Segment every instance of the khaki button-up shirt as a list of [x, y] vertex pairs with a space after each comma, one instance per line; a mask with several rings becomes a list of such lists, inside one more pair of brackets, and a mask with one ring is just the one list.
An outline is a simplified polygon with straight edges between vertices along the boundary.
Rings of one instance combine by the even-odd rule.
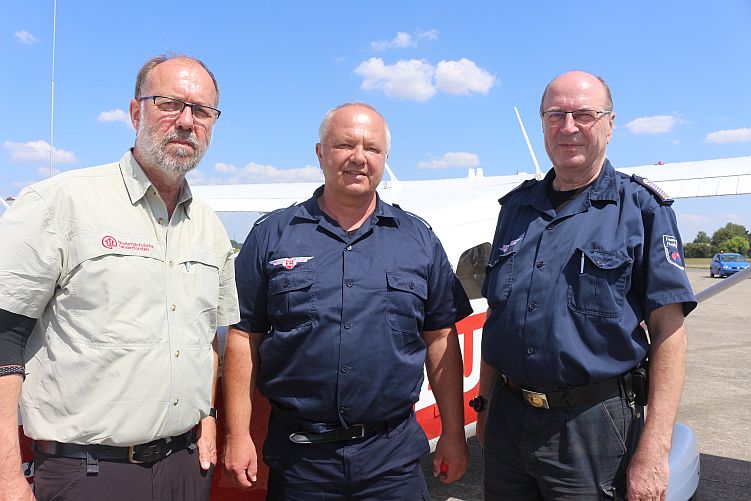
[[218, 326], [239, 322], [232, 249], [226, 231], [214, 212], [192, 196], [186, 182], [171, 220], [161, 199], [130, 151], [117, 163], [68, 172], [26, 188], [0, 220], [0, 308], [38, 320], [25, 351], [27, 377], [22, 388], [21, 409], [26, 434], [32, 438], [71, 443], [99, 443], [111, 445], [131, 445], [186, 432], [209, 412], [213, 363], [212, 341]]

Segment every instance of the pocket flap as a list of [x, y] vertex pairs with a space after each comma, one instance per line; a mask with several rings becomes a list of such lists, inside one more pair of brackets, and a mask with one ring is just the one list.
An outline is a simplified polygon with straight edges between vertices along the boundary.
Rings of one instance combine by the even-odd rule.
[[617, 251], [611, 251], [600, 249], [583, 249], [579, 248], [578, 250], [585, 255], [592, 264], [599, 268], [608, 270], [615, 269], [626, 263], [630, 262], [631, 258]]
[[387, 278], [388, 286], [393, 289], [412, 293], [419, 297], [423, 300], [427, 300], [427, 284], [425, 280], [420, 277], [414, 275], [399, 273], [387, 272]]
[[289, 271], [285, 270], [270, 278], [268, 287], [271, 294], [279, 294], [311, 287], [314, 282], [314, 277], [312, 272], [306, 271]]

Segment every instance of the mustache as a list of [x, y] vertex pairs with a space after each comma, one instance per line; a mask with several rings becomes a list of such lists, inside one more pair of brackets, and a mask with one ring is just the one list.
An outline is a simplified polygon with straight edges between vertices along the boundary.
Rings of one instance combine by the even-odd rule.
[[193, 132], [181, 129], [177, 129], [170, 132], [166, 134], [162, 141], [162, 144], [165, 145], [174, 140], [179, 140], [184, 141], [190, 144], [194, 149], [198, 149], [198, 143], [197, 138]]

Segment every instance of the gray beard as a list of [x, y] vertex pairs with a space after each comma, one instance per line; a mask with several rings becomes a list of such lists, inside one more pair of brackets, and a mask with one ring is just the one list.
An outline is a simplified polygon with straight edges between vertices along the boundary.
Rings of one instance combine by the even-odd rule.
[[[205, 153], [206, 148], [200, 148], [194, 132], [181, 129], [177, 129], [166, 134], [160, 143], [155, 131], [146, 127], [145, 121], [141, 120], [137, 131], [136, 144], [146, 162], [165, 172], [184, 175], [197, 166]], [[194, 149], [193, 153], [186, 148], [179, 148], [175, 153], [167, 153], [166, 147], [169, 142], [178, 139], [189, 142]]]

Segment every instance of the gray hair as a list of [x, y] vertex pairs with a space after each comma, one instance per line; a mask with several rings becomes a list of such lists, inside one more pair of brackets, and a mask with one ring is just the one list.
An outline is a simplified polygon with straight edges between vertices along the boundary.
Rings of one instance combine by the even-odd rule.
[[[609, 87], [605, 80], [601, 77], [597, 75], [589, 74], [599, 80], [603, 87], [605, 91], [606, 95], [606, 100], [605, 107], [607, 111], [613, 111], [613, 102], [611, 92]], [[549, 88], [551, 84], [561, 76], [564, 74], [562, 74], [557, 76], [549, 82], [546, 86], [541, 98], [540, 107], [540, 114], [544, 111], [543, 107], [545, 98]]]
[[174, 59], [181, 59], [193, 62], [202, 67], [210, 75], [216, 91], [216, 101], [214, 105], [218, 105], [219, 99], [219, 89], [218, 84], [214, 75], [209, 69], [204, 62], [196, 58], [183, 54], [171, 53], [160, 54], [151, 58], [143, 64], [137, 75], [135, 86], [135, 99], [142, 97], [142, 91], [146, 84], [149, 74], [155, 67], [164, 62]]
[[319, 141], [322, 145], [324, 138], [330, 129], [332, 119], [334, 114], [341, 109], [352, 106], [356, 106], [363, 107], [372, 111], [378, 115], [383, 121], [385, 129], [386, 143], [386, 153], [389, 154], [391, 143], [391, 136], [388, 124], [382, 114], [373, 106], [362, 102], [349, 102], [337, 106], [327, 111], [324, 116], [319, 127]]

